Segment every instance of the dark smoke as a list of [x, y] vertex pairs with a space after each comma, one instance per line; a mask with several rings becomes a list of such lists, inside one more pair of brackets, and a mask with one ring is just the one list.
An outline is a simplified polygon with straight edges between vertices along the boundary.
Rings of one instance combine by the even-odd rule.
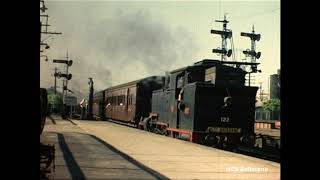
[[[151, 12], [144, 10], [138, 10], [130, 12], [125, 12], [119, 9], [110, 17], [99, 20], [95, 20], [94, 11], [87, 12], [85, 8], [82, 9], [84, 15], [78, 15], [66, 16], [65, 11], [60, 12], [57, 6], [51, 16], [56, 16], [55, 27], [64, 33], [54, 45], [65, 52], [52, 52], [51, 57], [56, 59], [56, 54], [65, 54], [66, 49], [72, 52], [72, 57], [74, 59], [74, 65], [70, 68], [70, 72], [73, 73], [73, 78], [69, 84], [72, 91], [77, 92], [78, 96], [88, 96], [88, 78], [92, 76], [94, 83], [94, 90], [98, 91], [109, 87], [115, 85], [154, 75], [163, 75], [168, 71], [188, 65], [184, 60], [190, 61], [197, 50], [191, 34], [186, 29], [180, 28], [172, 28], [158, 17], [154, 17]], [[76, 20], [69, 19], [67, 18], [75, 18]]]

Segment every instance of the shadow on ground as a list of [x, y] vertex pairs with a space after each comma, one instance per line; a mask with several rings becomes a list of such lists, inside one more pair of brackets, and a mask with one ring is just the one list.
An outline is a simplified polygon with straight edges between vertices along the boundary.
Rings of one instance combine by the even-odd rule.
[[55, 162], [56, 166], [55, 170], [54, 179], [170, 179], [160, 173], [148, 167], [122, 152], [110, 144], [93, 135], [83, 133], [71, 132], [62, 133], [50, 132], [44, 132], [42, 140], [47, 143], [55, 144], [56, 150], [56, 158]]

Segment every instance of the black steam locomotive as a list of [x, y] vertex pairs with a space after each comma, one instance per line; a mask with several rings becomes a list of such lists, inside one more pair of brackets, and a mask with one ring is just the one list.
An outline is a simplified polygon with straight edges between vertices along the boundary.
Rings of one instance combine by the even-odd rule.
[[[191, 141], [197, 143], [223, 148], [228, 147], [235, 147], [241, 144], [246, 145], [252, 145], [254, 142], [254, 123], [255, 101], [257, 87], [250, 87], [245, 85], [245, 75], [248, 73], [239, 67], [240, 63], [205, 59], [192, 65], [172, 71], [164, 77], [162, 76], [155, 76], [113, 87], [94, 94], [93, 115], [104, 119], [111, 119], [133, 124], [137, 127], [144, 130]], [[234, 63], [239, 66], [233, 67]]]

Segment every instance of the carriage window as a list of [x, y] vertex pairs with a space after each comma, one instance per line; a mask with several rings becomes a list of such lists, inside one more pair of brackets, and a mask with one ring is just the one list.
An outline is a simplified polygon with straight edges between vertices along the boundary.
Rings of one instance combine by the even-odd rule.
[[117, 104], [118, 106], [122, 106], [126, 104], [124, 104], [125, 102], [125, 96], [123, 95], [119, 96], [117, 96]]

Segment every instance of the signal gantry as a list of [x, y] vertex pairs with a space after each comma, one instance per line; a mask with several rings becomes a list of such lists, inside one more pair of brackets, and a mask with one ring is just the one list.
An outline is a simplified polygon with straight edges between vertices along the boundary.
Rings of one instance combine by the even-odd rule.
[[[259, 34], [255, 34], [254, 27], [253, 25], [252, 29], [252, 33], [249, 33], [241, 32], [241, 36], [248, 37], [251, 39], [251, 49], [252, 50], [248, 49], [242, 52], [247, 56], [245, 57], [251, 57], [251, 63], [256, 63], [256, 59], [259, 59], [261, 56], [261, 52], [256, 52], [256, 41], [259, 41], [261, 39], [261, 35]], [[257, 65], [253, 65], [252, 64], [251, 69], [253, 73], [257, 72], [261, 72], [261, 70], [257, 70]]]
[[226, 20], [226, 15], [224, 15], [224, 20], [215, 20], [215, 22], [218, 22], [223, 23], [223, 29], [222, 31], [218, 30], [211, 30], [211, 34], [217, 34], [221, 35], [222, 40], [222, 44], [221, 48], [213, 49], [212, 52], [215, 53], [221, 54], [221, 61], [226, 61], [226, 56], [229, 57], [232, 55], [232, 51], [231, 49], [227, 50], [227, 39], [231, 39], [232, 37], [232, 31], [229, 29], [227, 29], [227, 24], [230, 22]]

